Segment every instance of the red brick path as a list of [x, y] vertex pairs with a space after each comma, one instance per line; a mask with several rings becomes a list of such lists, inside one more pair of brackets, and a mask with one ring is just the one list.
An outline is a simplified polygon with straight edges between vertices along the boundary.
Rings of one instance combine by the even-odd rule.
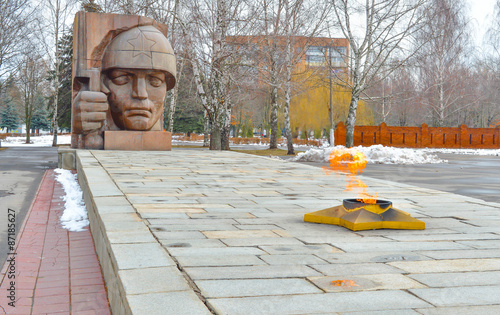
[[[15, 307], [9, 306], [7, 300], [10, 279], [4, 276], [8, 266], [8, 261], [2, 270], [0, 289], [0, 314], [62, 314], [87, 315], [94, 314], [105, 315], [110, 313], [106, 290], [91, 235], [89, 230], [82, 232], [70, 232], [62, 228], [59, 222], [59, 218], [64, 210], [64, 202], [61, 198], [64, 194], [62, 187], [55, 179], [55, 174], [53, 170], [49, 170], [45, 174], [31, 210], [27, 215], [24, 228], [18, 231], [17, 246], [15, 263], [16, 273], [15, 293], [16, 300]], [[21, 229], [20, 222], [16, 222], [16, 228]]]

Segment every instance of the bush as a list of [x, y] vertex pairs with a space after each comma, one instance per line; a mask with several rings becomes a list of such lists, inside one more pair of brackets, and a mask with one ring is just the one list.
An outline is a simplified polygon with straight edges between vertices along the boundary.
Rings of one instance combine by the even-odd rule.
[[246, 138], [253, 138], [253, 129], [252, 125], [247, 125], [246, 128]]
[[316, 139], [320, 139], [321, 137], [321, 129], [318, 129], [314, 131], [314, 138]]
[[308, 138], [308, 132], [307, 130], [303, 130], [300, 136], [301, 139], [307, 140]]

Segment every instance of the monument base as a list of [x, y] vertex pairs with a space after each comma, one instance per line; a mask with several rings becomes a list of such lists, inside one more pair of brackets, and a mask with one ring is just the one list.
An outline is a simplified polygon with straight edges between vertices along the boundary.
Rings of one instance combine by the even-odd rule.
[[172, 136], [171, 132], [163, 131], [104, 131], [104, 150], [122, 150], [145, 151], [171, 151], [171, 144]]

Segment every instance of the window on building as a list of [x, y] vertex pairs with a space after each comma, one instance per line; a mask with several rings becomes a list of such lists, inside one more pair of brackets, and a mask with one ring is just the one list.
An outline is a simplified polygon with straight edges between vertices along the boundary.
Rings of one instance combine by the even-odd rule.
[[324, 65], [325, 59], [325, 51], [324, 47], [320, 46], [311, 46], [307, 48], [306, 55], [306, 64], [310, 66], [320, 66]]
[[344, 46], [339, 46], [335, 47], [329, 47], [329, 53], [331, 65], [333, 67], [346, 67], [347, 48]]

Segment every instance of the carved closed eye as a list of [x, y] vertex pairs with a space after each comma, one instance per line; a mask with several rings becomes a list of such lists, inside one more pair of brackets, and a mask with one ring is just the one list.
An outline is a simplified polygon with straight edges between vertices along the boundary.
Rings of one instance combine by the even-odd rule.
[[148, 81], [151, 86], [156, 87], [161, 87], [164, 82], [164, 81], [157, 77], [152, 76], [148, 76]]
[[112, 82], [117, 85], [122, 85], [126, 84], [130, 82], [130, 77], [127, 75], [122, 75], [112, 78]]

